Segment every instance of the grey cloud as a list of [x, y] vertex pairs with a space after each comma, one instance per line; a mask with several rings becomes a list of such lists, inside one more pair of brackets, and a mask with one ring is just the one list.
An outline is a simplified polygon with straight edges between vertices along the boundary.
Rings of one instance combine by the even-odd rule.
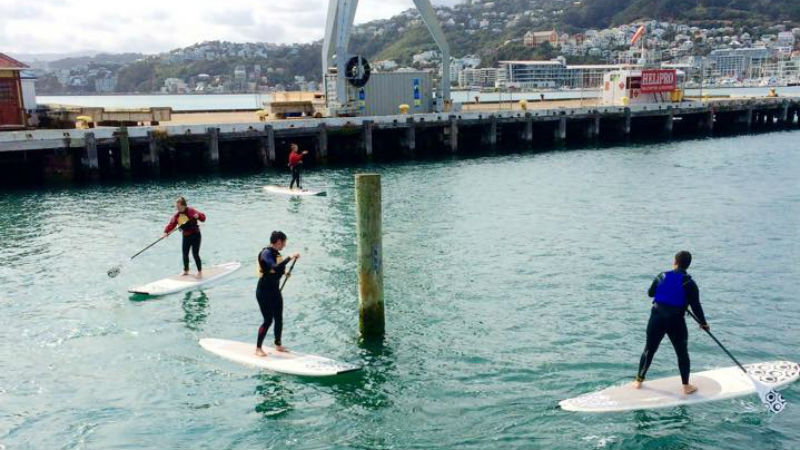
[[204, 19], [216, 25], [249, 26], [255, 24], [254, 15], [254, 11], [249, 9], [226, 9], [222, 10], [218, 10], [204, 14]]

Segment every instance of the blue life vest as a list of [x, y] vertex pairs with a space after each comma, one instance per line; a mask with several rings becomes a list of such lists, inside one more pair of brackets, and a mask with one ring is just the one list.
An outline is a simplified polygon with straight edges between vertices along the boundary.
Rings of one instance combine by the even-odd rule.
[[664, 277], [657, 287], [654, 298], [654, 302], [674, 307], [685, 307], [687, 303], [684, 287], [684, 281], [687, 276], [685, 273], [674, 271], [664, 272]]

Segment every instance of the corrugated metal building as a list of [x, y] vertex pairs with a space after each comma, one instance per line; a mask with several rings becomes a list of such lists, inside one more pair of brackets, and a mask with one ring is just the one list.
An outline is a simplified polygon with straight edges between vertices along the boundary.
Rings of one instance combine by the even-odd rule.
[[32, 70], [25, 70], [20, 72], [21, 87], [23, 100], [23, 107], [26, 112], [30, 113], [36, 110], [38, 107], [36, 99], [35, 83], [37, 78], [35, 74]]
[[0, 130], [5, 129], [15, 129], [24, 128], [27, 124], [20, 72], [28, 68], [26, 65], [0, 52]]
[[364, 88], [357, 90], [357, 103], [360, 111], [359, 115], [374, 116], [399, 114], [399, 105], [404, 104], [409, 105], [409, 114], [428, 113], [433, 111], [432, 82], [430, 74], [426, 72], [407, 72], [398, 71], [398, 72], [374, 73]]
[[[434, 110], [432, 89], [433, 85], [430, 73], [422, 71], [373, 72], [365, 86], [357, 88], [348, 84], [347, 88], [348, 98], [341, 102], [344, 110], [351, 111], [353, 115], [364, 116], [395, 115], [399, 113], [399, 105], [408, 105], [410, 114], [428, 113]], [[328, 102], [338, 102], [336, 95], [336, 74], [329, 74], [326, 80], [326, 93]]]

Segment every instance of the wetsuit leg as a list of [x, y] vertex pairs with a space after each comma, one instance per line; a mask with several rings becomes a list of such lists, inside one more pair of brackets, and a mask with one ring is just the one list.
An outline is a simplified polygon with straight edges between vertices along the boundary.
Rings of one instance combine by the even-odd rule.
[[275, 340], [274, 342], [276, 346], [280, 346], [281, 342], [283, 322], [283, 301], [282, 296], [280, 292], [278, 292], [276, 298], [273, 299], [272, 308], [273, 316], [275, 321], [274, 334]]
[[183, 267], [184, 271], [189, 271], [189, 253], [191, 242], [190, 236], [182, 236], [182, 249]]
[[192, 255], [198, 271], [202, 271], [202, 263], [199, 254], [200, 247], [202, 238], [201, 239], [201, 234], [198, 232], [192, 235], [194, 238], [192, 245]]
[[667, 330], [667, 334], [672, 344], [677, 356], [679, 369], [683, 384], [688, 384], [690, 371], [690, 360], [688, 350], [688, 332], [685, 320], [682, 316], [676, 317], [671, 321]]
[[667, 331], [665, 326], [664, 319], [656, 308], [652, 308], [651, 313], [646, 332], [647, 337], [646, 341], [646, 345], [640, 359], [639, 370], [636, 379], [639, 381], [643, 381], [661, 342]]
[[290, 189], [292, 189], [296, 182], [298, 188], [300, 188], [300, 184], [299, 169], [295, 167], [293, 168], [292, 169], [292, 178], [290, 184]]
[[301, 185], [300, 176], [300, 168], [296, 166], [295, 171], [296, 171], [295, 176], [297, 184], [298, 189], [302, 189]]
[[260, 281], [258, 286], [256, 295], [260, 311], [262, 315], [263, 321], [258, 330], [257, 341], [257, 348], [261, 348], [268, 330], [272, 323], [272, 312], [270, 307], [269, 309], [269, 299], [261, 290]]

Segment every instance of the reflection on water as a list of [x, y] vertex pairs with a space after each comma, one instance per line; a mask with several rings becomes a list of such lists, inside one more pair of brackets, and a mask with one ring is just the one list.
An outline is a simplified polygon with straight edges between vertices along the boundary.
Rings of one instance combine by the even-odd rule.
[[338, 403], [345, 407], [358, 406], [372, 410], [377, 410], [392, 407], [392, 397], [391, 388], [386, 385], [388, 380], [396, 378], [395, 358], [393, 350], [381, 342], [367, 344], [360, 344], [362, 370], [348, 373], [335, 377], [320, 379], [320, 384], [329, 385]]
[[287, 381], [285, 377], [278, 374], [264, 372], [254, 377], [258, 380], [258, 384], [255, 389], [255, 394], [262, 400], [255, 405], [255, 411], [259, 413], [265, 418], [274, 419], [280, 418], [294, 409], [290, 401], [293, 395], [292, 390], [287, 387]]
[[201, 325], [205, 323], [208, 316], [208, 298], [205, 292], [201, 291], [191, 291], [184, 294], [182, 301], [182, 308], [184, 312], [184, 316], [183, 320], [187, 328], [193, 331], [197, 331], [202, 329]]
[[661, 429], [665, 424], [669, 424], [670, 428], [676, 428], [680, 429], [693, 424], [693, 417], [689, 414], [686, 406], [677, 406], [679, 407], [670, 408], [663, 410], [638, 410], [633, 412], [636, 428], [639, 432], [646, 432], [655, 429]]

